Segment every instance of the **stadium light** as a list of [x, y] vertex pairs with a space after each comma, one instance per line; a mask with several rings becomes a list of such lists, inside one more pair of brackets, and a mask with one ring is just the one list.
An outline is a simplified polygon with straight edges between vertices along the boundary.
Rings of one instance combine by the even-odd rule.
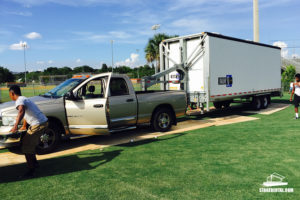
[[156, 32], [160, 27], [162, 25], [158, 24], [156, 24], [152, 26], [151, 29], [155, 31], [155, 35], [156, 33]]

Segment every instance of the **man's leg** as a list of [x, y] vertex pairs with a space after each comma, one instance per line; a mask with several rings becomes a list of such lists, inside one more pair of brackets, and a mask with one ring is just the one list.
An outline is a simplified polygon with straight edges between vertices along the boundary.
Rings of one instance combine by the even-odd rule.
[[298, 115], [298, 107], [295, 107], [295, 114], [297, 120], [299, 116]]
[[25, 156], [27, 162], [28, 170], [24, 175], [23, 177], [26, 178], [26, 177], [30, 177], [34, 176], [35, 168], [34, 158], [35, 156], [34, 154], [30, 154], [26, 153]]

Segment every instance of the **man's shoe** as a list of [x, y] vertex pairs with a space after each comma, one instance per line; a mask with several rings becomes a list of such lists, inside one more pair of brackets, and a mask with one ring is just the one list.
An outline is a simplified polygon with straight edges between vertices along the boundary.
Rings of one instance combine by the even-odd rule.
[[295, 117], [295, 120], [299, 119], [297, 118], [299, 117]]

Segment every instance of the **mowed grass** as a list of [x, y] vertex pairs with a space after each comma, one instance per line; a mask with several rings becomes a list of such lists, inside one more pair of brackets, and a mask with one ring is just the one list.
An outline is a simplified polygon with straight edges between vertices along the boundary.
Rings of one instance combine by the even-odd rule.
[[[139, 199], [268, 199], [300, 199], [300, 121], [295, 121], [292, 106], [284, 110], [268, 116], [260, 115], [252, 115], [261, 118], [258, 120], [229, 125], [207, 128], [161, 137], [157, 139], [149, 140], [111, 147], [100, 150], [88, 151], [66, 156], [40, 161], [41, 167], [37, 173], [37, 178], [29, 180], [21, 180], [17, 178], [25, 172], [25, 164], [4, 167], [0, 167], [0, 199]], [[289, 187], [294, 189], [294, 193], [260, 193], [259, 189], [273, 171], [285, 176]]]
[[[41, 85], [37, 85], [35, 86], [21, 87], [21, 91], [23, 96], [30, 97], [35, 96], [46, 93], [47, 92], [55, 87], [54, 85], [46, 86]], [[7, 87], [4, 87], [0, 88], [0, 94], [1, 92], [0, 98], [1, 102], [5, 102], [10, 101], [8, 88]]]

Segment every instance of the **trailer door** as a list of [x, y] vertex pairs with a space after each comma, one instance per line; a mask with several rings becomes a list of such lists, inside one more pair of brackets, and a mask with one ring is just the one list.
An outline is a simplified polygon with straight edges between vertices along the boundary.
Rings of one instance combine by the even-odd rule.
[[204, 53], [200, 51], [199, 52], [200, 46], [200, 38], [196, 38], [191, 40], [187, 40], [186, 44], [187, 50], [187, 58], [188, 63], [191, 63], [191, 65], [188, 72], [188, 91], [186, 91], [190, 93], [197, 92], [204, 92], [204, 57]]

